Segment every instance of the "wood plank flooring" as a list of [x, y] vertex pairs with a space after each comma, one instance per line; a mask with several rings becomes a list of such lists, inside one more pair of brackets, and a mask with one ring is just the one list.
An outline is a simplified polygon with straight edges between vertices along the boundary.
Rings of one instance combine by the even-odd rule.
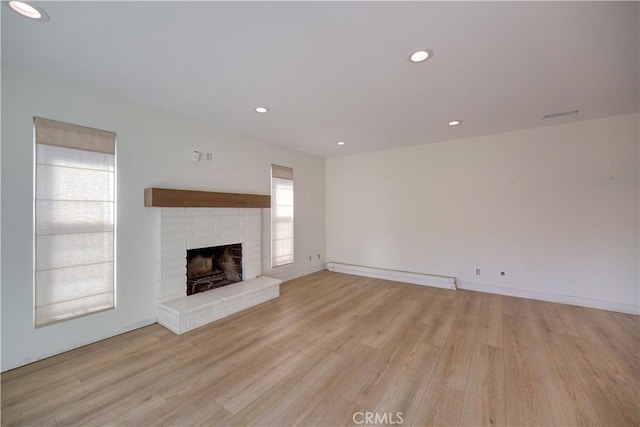
[[[283, 284], [280, 298], [180, 336], [156, 324], [1, 374], [1, 413], [3, 426], [28, 425], [56, 426], [119, 425], [127, 426], [256, 425], [266, 426], [313, 425], [333, 426], [354, 425], [354, 412], [385, 414], [388, 425], [400, 411], [404, 425], [581, 425], [636, 426], [640, 425], [640, 320], [637, 316], [467, 291], [452, 291], [321, 271]], [[364, 414], [355, 419], [364, 422]]]

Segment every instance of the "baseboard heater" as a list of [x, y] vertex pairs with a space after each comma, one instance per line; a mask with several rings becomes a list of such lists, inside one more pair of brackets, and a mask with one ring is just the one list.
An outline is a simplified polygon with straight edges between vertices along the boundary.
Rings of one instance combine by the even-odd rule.
[[456, 279], [453, 277], [414, 272], [409, 272], [405, 271], [371, 267], [344, 263], [336, 262], [330, 262], [326, 265], [329, 271], [382, 279], [414, 284], [449, 289], [456, 289]]

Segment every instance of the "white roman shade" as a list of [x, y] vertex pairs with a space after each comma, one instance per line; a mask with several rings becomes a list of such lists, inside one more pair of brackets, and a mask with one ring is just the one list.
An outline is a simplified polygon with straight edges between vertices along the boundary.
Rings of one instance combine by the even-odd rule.
[[271, 212], [272, 232], [272, 267], [276, 267], [293, 263], [294, 259], [294, 226], [293, 219], [294, 203], [293, 168], [276, 165], [272, 165], [271, 169], [272, 173], [272, 192], [271, 196], [272, 204]]
[[35, 117], [36, 168], [35, 181], [35, 325], [39, 326], [104, 310], [114, 308], [114, 237], [115, 215], [115, 133]]

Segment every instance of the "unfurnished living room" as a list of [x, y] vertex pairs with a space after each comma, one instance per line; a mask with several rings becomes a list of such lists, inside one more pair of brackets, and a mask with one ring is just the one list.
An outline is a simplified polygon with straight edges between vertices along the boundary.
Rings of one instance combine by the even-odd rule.
[[1, 1], [1, 426], [517, 426], [640, 426], [640, 1], [591, 2], [35, 1]]

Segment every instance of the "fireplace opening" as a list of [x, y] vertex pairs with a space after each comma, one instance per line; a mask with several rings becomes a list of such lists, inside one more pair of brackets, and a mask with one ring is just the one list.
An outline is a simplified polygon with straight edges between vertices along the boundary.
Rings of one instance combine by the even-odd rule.
[[242, 281], [242, 245], [239, 243], [227, 245], [203, 248], [191, 249], [187, 250], [187, 280], [186, 291], [187, 295], [191, 295], [210, 290], [234, 283]]

